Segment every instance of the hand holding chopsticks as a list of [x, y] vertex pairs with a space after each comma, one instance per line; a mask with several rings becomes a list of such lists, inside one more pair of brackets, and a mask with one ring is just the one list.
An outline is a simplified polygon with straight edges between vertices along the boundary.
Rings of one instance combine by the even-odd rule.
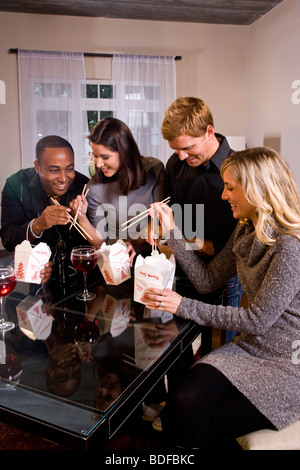
[[[79, 233], [87, 240], [88, 239], [93, 240], [91, 236], [80, 226], [78, 222], [76, 222], [75, 221], [74, 226]], [[52, 197], [50, 197], [50, 200], [56, 205], [60, 205], [60, 204], [57, 200]], [[73, 217], [71, 217], [71, 221], [73, 222]]]
[[[138, 214], [130, 219], [123, 223], [122, 224], [123, 227], [122, 230], [123, 231], [127, 229], [133, 225], [139, 222], [145, 218], [148, 217], [149, 213], [149, 209], [148, 209]], [[170, 200], [170, 197], [168, 197], [161, 201], [157, 203], [160, 205], [164, 204], [163, 203], [167, 204]]]
[[[81, 205], [82, 204], [79, 204], [74, 218], [71, 223], [70, 227], [69, 228], [70, 231], [73, 225], [74, 226], [76, 224], [78, 215]], [[89, 189], [88, 190], [86, 183], [83, 189], [82, 194], [85, 198], [87, 196]]]

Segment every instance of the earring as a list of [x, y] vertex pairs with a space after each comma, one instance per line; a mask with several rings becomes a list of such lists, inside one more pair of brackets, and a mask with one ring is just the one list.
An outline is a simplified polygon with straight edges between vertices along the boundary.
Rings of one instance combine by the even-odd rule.
[[93, 153], [90, 152], [89, 154], [88, 167], [89, 173], [91, 177], [96, 173], [95, 160]]

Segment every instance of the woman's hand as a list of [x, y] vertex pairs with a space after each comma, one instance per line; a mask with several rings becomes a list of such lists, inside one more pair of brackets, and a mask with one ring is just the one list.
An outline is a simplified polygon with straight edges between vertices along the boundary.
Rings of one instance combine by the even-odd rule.
[[134, 258], [136, 256], [136, 252], [133, 246], [128, 242], [126, 242], [127, 248], [125, 253], [127, 254], [127, 253], [129, 254], [129, 258], [128, 261], [130, 265], [130, 267], [132, 267]]
[[162, 324], [156, 323], [158, 324], [146, 324], [142, 325], [141, 330], [143, 336], [147, 344], [151, 348], [157, 348], [161, 349], [172, 340], [172, 339], [176, 337], [179, 331], [176, 325], [176, 321], [172, 320]]
[[172, 210], [167, 204], [153, 203], [150, 208], [149, 211], [150, 216], [158, 216], [161, 224], [162, 230], [162, 234], [163, 236], [171, 230], [175, 228], [175, 224], [174, 219], [173, 212]]
[[170, 289], [164, 289], [148, 288], [144, 293], [143, 297], [143, 301], [146, 303], [146, 307], [150, 309], [162, 311], [167, 311], [173, 314], [176, 314], [182, 299], [182, 296], [175, 292]]
[[78, 217], [77, 219], [79, 223], [81, 219], [82, 219], [86, 217], [88, 206], [87, 200], [84, 195], [77, 195], [77, 197], [71, 201], [69, 205], [71, 209], [73, 217], [76, 214], [78, 207], [80, 208], [78, 213]]

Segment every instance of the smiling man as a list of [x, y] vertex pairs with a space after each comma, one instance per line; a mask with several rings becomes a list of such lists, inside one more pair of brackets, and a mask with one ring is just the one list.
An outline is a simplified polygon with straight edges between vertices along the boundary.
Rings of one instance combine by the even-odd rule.
[[[36, 146], [36, 158], [33, 168], [23, 169], [12, 175], [8, 178], [2, 191], [1, 236], [3, 246], [9, 251], [13, 251], [16, 245], [27, 239], [33, 244], [44, 242], [48, 244], [53, 252], [60, 235], [63, 239], [69, 252], [77, 244], [87, 243], [76, 230], [69, 230], [69, 204], [76, 196], [82, 192], [84, 185], [89, 181], [87, 177], [74, 170], [74, 151], [69, 142], [58, 136], [46, 136], [39, 141]], [[54, 205], [51, 201], [50, 196], [59, 201], [60, 205]]]
[[[220, 169], [223, 162], [233, 152], [225, 136], [215, 132], [213, 115], [207, 104], [201, 99], [194, 97], [178, 97], [170, 106], [165, 114], [161, 129], [163, 137], [174, 152], [166, 163], [165, 194], [171, 197], [171, 206], [178, 204], [181, 208], [182, 220], [180, 221], [183, 235], [189, 233], [191, 227], [196, 239], [198, 225], [196, 221], [198, 205], [203, 205], [204, 209], [203, 231], [204, 237], [204, 243], [198, 254], [209, 259], [220, 251], [224, 247], [236, 226], [237, 221], [233, 216], [231, 208], [227, 202], [221, 198], [224, 187], [224, 183], [220, 174]], [[216, 292], [206, 296], [200, 296], [199, 299], [207, 303], [229, 305], [234, 306], [239, 305], [242, 293], [239, 281], [236, 276], [231, 281]], [[228, 332], [225, 337], [230, 340], [232, 333]], [[177, 270], [179, 275], [183, 274], [179, 266]]]
[[[207, 104], [202, 99], [191, 97], [178, 97], [170, 106], [165, 114], [161, 129], [164, 139], [168, 141], [170, 148], [175, 152], [169, 159], [166, 166], [166, 195], [171, 196], [172, 204], [176, 203], [180, 205], [182, 209], [183, 218], [182, 222], [184, 235], [188, 232], [186, 224], [190, 227], [196, 227], [195, 217], [197, 213], [196, 208], [197, 204], [204, 204], [204, 245], [200, 251], [202, 255], [211, 256], [218, 253], [226, 243], [236, 224], [229, 207], [221, 198], [224, 184], [220, 174], [220, 168], [222, 163], [232, 152], [227, 140], [223, 135], [215, 133], [213, 116]], [[192, 204], [192, 220], [184, 219], [184, 211]]]

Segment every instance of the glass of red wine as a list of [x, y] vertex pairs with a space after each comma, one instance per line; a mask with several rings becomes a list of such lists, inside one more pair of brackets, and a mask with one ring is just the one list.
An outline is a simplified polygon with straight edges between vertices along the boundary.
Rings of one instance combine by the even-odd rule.
[[97, 263], [98, 256], [97, 251], [93, 246], [77, 246], [72, 249], [71, 256], [71, 262], [74, 268], [78, 271], [83, 272], [84, 284], [84, 288], [83, 292], [77, 295], [76, 298], [80, 300], [84, 300], [86, 301], [94, 299], [97, 296], [93, 293], [88, 292], [87, 287], [87, 273], [93, 269], [94, 269]]
[[0, 267], [0, 331], [7, 331], [13, 329], [16, 325], [12, 322], [4, 320], [3, 309], [3, 298], [10, 294], [14, 289], [16, 285], [16, 275], [14, 269], [9, 266], [4, 267]]

